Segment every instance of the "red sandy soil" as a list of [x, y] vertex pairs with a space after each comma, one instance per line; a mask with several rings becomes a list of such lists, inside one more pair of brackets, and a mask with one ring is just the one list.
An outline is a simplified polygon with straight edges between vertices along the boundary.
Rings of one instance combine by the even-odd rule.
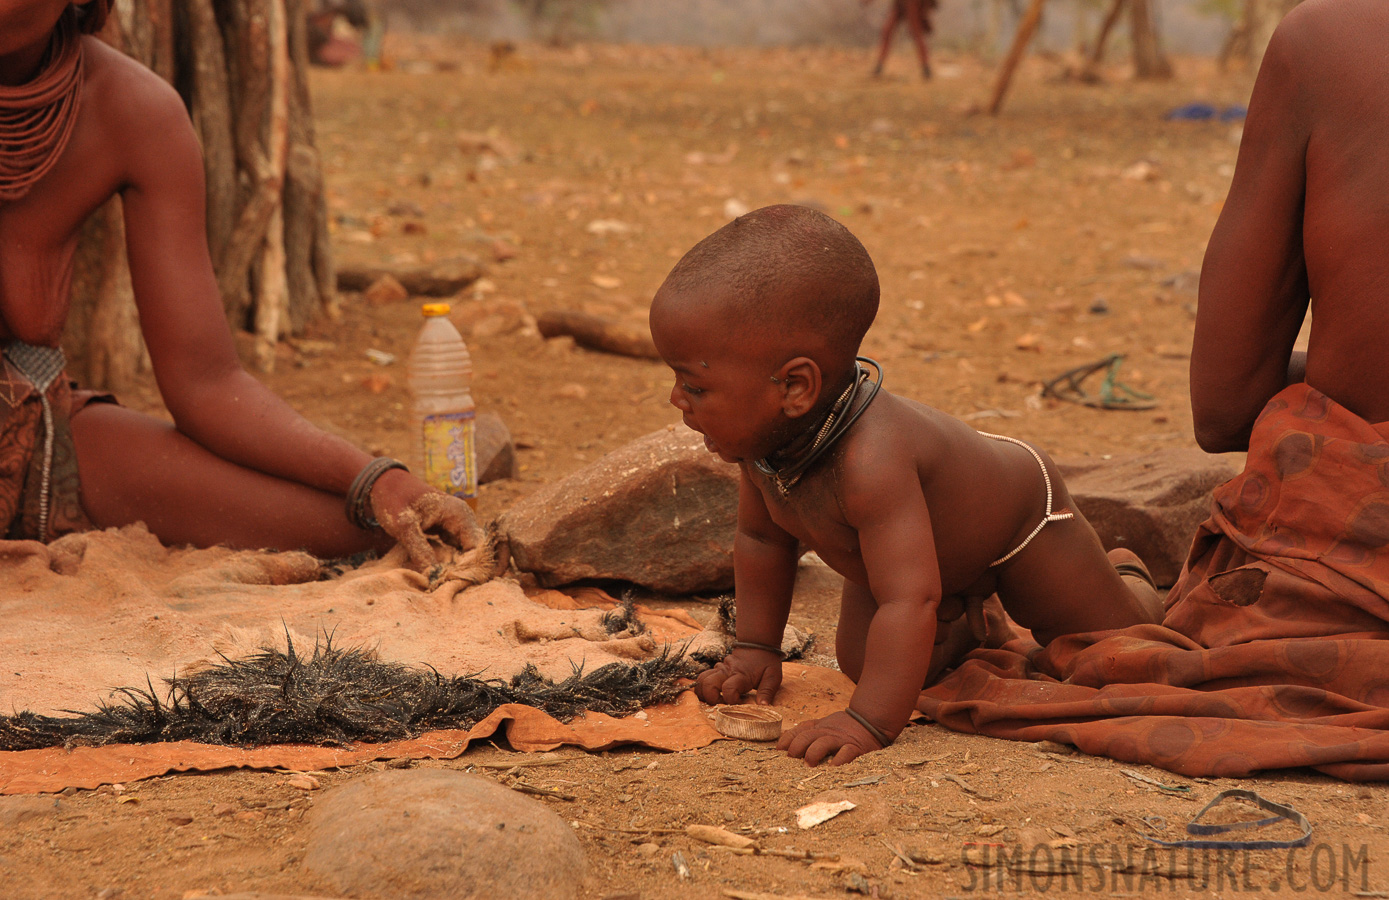
[[[884, 304], [864, 351], [884, 362], [889, 387], [990, 429], [1037, 441], [1061, 458], [1194, 446], [1186, 394], [1196, 272], [1236, 160], [1237, 125], [1165, 122], [1166, 110], [1197, 99], [1222, 106], [1247, 101], [1252, 76], [1180, 59], [1175, 82], [1133, 85], [1116, 69], [1103, 87], [1058, 80], [1060, 61], [1029, 59], [1000, 119], [963, 114], [986, 95], [990, 66], [942, 53], [936, 80], [923, 86], [900, 57], [888, 79], [869, 80], [867, 52], [527, 46], [495, 72], [486, 47], [466, 42], [395, 38], [390, 72], [316, 72], [313, 85], [337, 244], [344, 258], [407, 266], [469, 252], [488, 260], [489, 275], [457, 305], [522, 303], [533, 312], [570, 307], [640, 321], [653, 291], [680, 253], [726, 220], [725, 203], [813, 202], [848, 223], [876, 258]], [[1250, 782], [1190, 780], [1142, 766], [1131, 770], [1179, 790], [1165, 790], [1125, 774], [1123, 764], [915, 726], [895, 746], [840, 769], [811, 770], [763, 746], [726, 742], [683, 754], [560, 752], [561, 764], [479, 773], [561, 790], [576, 800], [541, 800], [574, 824], [590, 860], [584, 898], [706, 898], [737, 890], [783, 896], [845, 897], [847, 875], [786, 858], [734, 855], [685, 838], [684, 825], [704, 823], [752, 834], [763, 847], [821, 851], [861, 862], [868, 889], [883, 897], [963, 896], [999, 888], [961, 858], [972, 842], [1033, 846], [1064, 839], [1143, 858], [1142, 816], [1165, 816], [1169, 837], [1221, 788], [1249, 787], [1306, 813], [1322, 850], [1240, 853], [1225, 873], [1194, 878], [1089, 873], [1082, 890], [1095, 894], [1375, 891], [1386, 887], [1383, 787], [1347, 785], [1313, 773], [1280, 774]], [[317, 795], [288, 786], [284, 773], [232, 772], [165, 778], [71, 795], [56, 816], [0, 833], [0, 895], [9, 898], [183, 898], [252, 891], [333, 896], [300, 870], [306, 838], [301, 816]], [[473, 337], [478, 406], [501, 413], [523, 444], [521, 478], [484, 488], [480, 511], [493, 516], [526, 492], [678, 417], [666, 401], [671, 378], [659, 363], [608, 356], [517, 333]], [[269, 382], [308, 415], [373, 449], [410, 459], [402, 365], [379, 367], [364, 352], [372, 347], [405, 358], [419, 321], [413, 303], [371, 307], [349, 294], [340, 321], [319, 323], [296, 349], [287, 346]], [[1127, 354], [1122, 380], [1159, 397], [1150, 412], [1105, 412], [1038, 398], [1040, 381], [1112, 352]], [[825, 578], [803, 589], [793, 619], [832, 646], [836, 585]], [[808, 832], [795, 828], [794, 809], [823, 798], [851, 798], [859, 807]], [[491, 162], [460, 148], [459, 133], [492, 131], [509, 154]], [[1075, 894], [1075, 883], [1007, 875], [1001, 892]], [[439, 764], [454, 769], [519, 758], [498, 747]], [[514, 260], [492, 263], [490, 241], [500, 236], [518, 248]], [[155, 408], [148, 382], [123, 393], [133, 407]], [[588, 224], [612, 218], [631, 226], [625, 234], [593, 235]], [[908, 872], [891, 848], [941, 860]], [[322, 773], [325, 788], [381, 766]], [[682, 880], [670, 860], [682, 852], [692, 874]], [[711, 608], [684, 603], [702, 620]]]

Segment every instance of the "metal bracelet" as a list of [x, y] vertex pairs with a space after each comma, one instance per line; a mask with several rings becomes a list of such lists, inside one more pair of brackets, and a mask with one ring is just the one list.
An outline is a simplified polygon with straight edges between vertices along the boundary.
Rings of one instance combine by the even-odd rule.
[[377, 457], [372, 460], [358, 473], [347, 493], [345, 503], [345, 510], [348, 521], [356, 527], [364, 529], [374, 529], [380, 527], [370, 507], [370, 495], [375, 482], [386, 472], [395, 469], [409, 471], [407, 466], [398, 460], [386, 457]]
[[863, 716], [850, 707], [846, 709], [847, 714], [862, 726], [880, 745], [880, 747], [885, 748], [892, 744], [894, 739], [889, 737], [882, 731], [870, 722]]
[[784, 660], [786, 654], [778, 647], [772, 645], [748, 641], [734, 641], [731, 645], [731, 649], [749, 649], [762, 651], [772, 653]]

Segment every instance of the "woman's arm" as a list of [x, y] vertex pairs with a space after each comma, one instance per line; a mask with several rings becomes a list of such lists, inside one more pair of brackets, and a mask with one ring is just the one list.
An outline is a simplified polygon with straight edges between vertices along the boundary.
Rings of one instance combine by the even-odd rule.
[[[178, 94], [151, 73], [132, 67], [122, 73], [119, 95], [108, 97], [108, 146], [120, 156], [124, 175], [122, 188], [131, 276], [142, 328], [160, 392], [178, 430], [216, 455], [241, 466], [329, 492], [344, 494], [371, 457], [346, 441], [317, 429], [242, 368], [231, 338], [206, 241], [203, 162], [196, 137]], [[412, 556], [418, 555], [423, 541], [401, 532], [441, 525], [455, 543], [467, 548], [476, 540], [476, 522], [451, 504], [431, 521], [401, 523], [402, 515], [429, 491], [421, 481], [397, 470], [382, 476], [371, 498], [378, 517], [393, 537], [411, 544]]]
[[1255, 85], [1231, 189], [1208, 246], [1202, 271], [1191, 367], [1191, 391], [1196, 440], [1206, 451], [1217, 452], [1247, 449], [1250, 429], [1266, 403], [1289, 383], [1292, 348], [1308, 307], [1309, 291], [1302, 241], [1306, 151], [1309, 134], [1299, 86], [1295, 38], [1280, 28], [1270, 44]]

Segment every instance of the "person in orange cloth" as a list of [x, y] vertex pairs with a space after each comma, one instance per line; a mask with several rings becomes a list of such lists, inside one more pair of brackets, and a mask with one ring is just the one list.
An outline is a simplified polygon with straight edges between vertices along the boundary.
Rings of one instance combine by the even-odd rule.
[[[425, 534], [431, 532], [462, 549], [476, 545], [482, 534], [465, 503], [431, 489], [394, 460], [377, 459], [308, 423], [242, 368], [228, 328], [205, 237], [203, 165], [198, 141], [179, 95], [156, 75], [97, 39], [112, 0], [2, 0], [0, 15], [0, 537], [50, 540], [69, 531], [144, 522], [164, 543], [307, 550], [326, 558], [402, 542], [418, 567], [436, 561]], [[73, 390], [59, 345], [69, 313], [73, 257], [80, 228], [93, 211], [117, 194], [123, 202], [130, 270], [144, 338], [172, 424], [122, 408], [105, 398]]]

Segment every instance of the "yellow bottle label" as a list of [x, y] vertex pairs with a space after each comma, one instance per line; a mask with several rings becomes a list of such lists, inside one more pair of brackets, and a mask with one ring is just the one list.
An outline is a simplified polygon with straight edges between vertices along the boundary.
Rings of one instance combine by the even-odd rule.
[[429, 485], [442, 491], [464, 499], [476, 498], [478, 488], [475, 445], [475, 411], [426, 416], [423, 421], [424, 467], [424, 479]]

